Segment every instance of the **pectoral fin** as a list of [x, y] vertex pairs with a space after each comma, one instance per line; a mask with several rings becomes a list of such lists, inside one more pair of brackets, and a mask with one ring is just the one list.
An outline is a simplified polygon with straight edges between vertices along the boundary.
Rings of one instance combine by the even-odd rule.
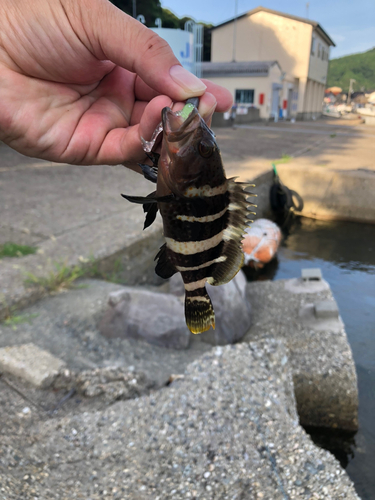
[[143, 174], [145, 178], [146, 179], [154, 183], [158, 182], [157, 181], [157, 179], [158, 169], [153, 166], [148, 165], [139, 163], [138, 165], [141, 167]]
[[154, 221], [155, 220], [158, 209], [156, 202], [155, 204], [151, 204], [143, 205], [143, 209], [146, 214], [144, 225], [143, 229], [145, 229], [151, 225]]

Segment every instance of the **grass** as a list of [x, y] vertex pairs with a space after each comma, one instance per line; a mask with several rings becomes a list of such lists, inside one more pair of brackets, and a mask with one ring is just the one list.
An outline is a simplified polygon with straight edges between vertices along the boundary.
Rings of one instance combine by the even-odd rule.
[[4, 307], [4, 311], [5, 315], [3, 323], [7, 326], [10, 326], [13, 330], [17, 330], [17, 325], [28, 322], [30, 324], [32, 319], [38, 316], [36, 313], [32, 314], [15, 314], [16, 306], [10, 307], [7, 303], [4, 296], [0, 302]]
[[335, 132], [334, 134], [330, 134], [330, 138], [335, 138], [336, 136]]
[[281, 158], [274, 161], [273, 162], [275, 165], [288, 163], [290, 161], [294, 158], [293, 157], [289, 155], [285, 154], [283, 154]]
[[31, 324], [32, 319], [37, 317], [39, 315], [36, 313], [32, 314], [30, 314], [12, 315], [12, 314], [5, 319], [4, 323], [6, 326], [10, 326], [13, 330], [16, 330], [18, 325], [26, 322]]
[[121, 259], [117, 259], [114, 263], [110, 274], [100, 270], [97, 262], [92, 257], [80, 265], [68, 266], [66, 262], [54, 263], [54, 269], [50, 271], [46, 277], [40, 277], [28, 272], [24, 273], [27, 277], [24, 283], [27, 286], [33, 286], [42, 289], [48, 293], [52, 293], [71, 288], [87, 288], [86, 284], [78, 285], [74, 285], [75, 281], [83, 277], [91, 277], [121, 284], [123, 281], [118, 277], [122, 270], [122, 264]]
[[9, 257], [13, 258], [16, 257], [20, 257], [36, 253], [37, 249], [38, 248], [26, 245], [19, 245], [15, 243], [11, 242], [7, 242], [0, 246], [0, 259], [5, 257]]
[[87, 274], [87, 268], [78, 265], [71, 267], [64, 263], [54, 263], [54, 270], [51, 270], [46, 277], [40, 277], [28, 272], [25, 273], [27, 277], [25, 281], [25, 285], [32, 286], [44, 289], [46, 292], [50, 293], [73, 287], [73, 282]]

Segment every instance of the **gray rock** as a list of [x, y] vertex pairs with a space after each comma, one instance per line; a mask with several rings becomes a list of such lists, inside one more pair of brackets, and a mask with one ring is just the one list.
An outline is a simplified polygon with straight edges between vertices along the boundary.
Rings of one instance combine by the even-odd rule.
[[[235, 343], [242, 338], [251, 326], [251, 308], [249, 303], [246, 298], [246, 286], [247, 282], [244, 274], [241, 270], [230, 283], [219, 286], [206, 285], [207, 290], [212, 300], [215, 312], [215, 330], [211, 329], [199, 335], [201, 340], [212, 345], [223, 345]], [[175, 274], [170, 281], [170, 292], [181, 297], [185, 294], [182, 280], [180, 274]]]
[[338, 428], [352, 431], [358, 429], [358, 392], [355, 365], [344, 327], [340, 317], [332, 318], [316, 318], [314, 305], [328, 301], [335, 303], [328, 284], [323, 280], [319, 282], [304, 282], [295, 279], [270, 282], [254, 282], [248, 284], [248, 298], [252, 305], [254, 317], [252, 325], [244, 340], [252, 341], [271, 336], [284, 341], [289, 351], [298, 411], [302, 425]]
[[267, 339], [261, 342], [217, 348], [189, 366], [184, 378], [176, 381], [163, 390], [145, 397], [116, 403], [104, 411], [88, 412], [36, 423], [26, 430], [29, 439], [22, 439], [22, 453], [15, 447], [3, 456], [4, 471], [13, 455], [22, 456], [21, 460], [11, 462], [14, 498], [96, 498], [124, 498], [132, 500], [179, 500], [193, 498], [211, 500], [243, 499], [296, 500], [307, 498], [359, 500], [352, 483], [332, 454], [315, 446], [298, 423], [286, 350], [281, 342]]
[[109, 295], [109, 307], [101, 321], [99, 327], [102, 334], [110, 339], [115, 337], [141, 339], [155, 345], [178, 349], [184, 349], [188, 347], [190, 339], [190, 333], [185, 324], [183, 303], [173, 294], [163, 294], [131, 287], [124, 288]]
[[101, 398], [110, 403], [114, 401], [129, 399], [140, 396], [155, 386], [154, 381], [148, 379], [145, 374], [135, 372], [131, 370], [120, 367], [105, 367], [76, 373], [69, 370], [63, 370], [56, 379], [53, 385], [54, 389], [61, 389], [68, 390], [75, 389], [77, 393], [88, 398]]
[[45, 388], [49, 386], [57, 376], [60, 370], [64, 367], [65, 363], [48, 352], [41, 349], [32, 343], [17, 345], [0, 349], [0, 372], [5, 372], [21, 378], [27, 382], [39, 388]]

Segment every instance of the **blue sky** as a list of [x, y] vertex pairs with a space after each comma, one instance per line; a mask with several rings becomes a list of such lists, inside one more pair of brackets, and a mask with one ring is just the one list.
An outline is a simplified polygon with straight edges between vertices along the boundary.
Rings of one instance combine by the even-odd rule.
[[[309, 18], [320, 23], [320, 24], [336, 43], [336, 47], [331, 49], [331, 58], [365, 51], [375, 47], [375, 0], [309, 0]], [[176, 0], [161, 0], [162, 6], [171, 10], [180, 17], [187, 15], [202, 21], [218, 24], [234, 16], [235, 0], [190, 0], [186, 1]], [[301, 17], [306, 17], [306, 1], [302, 0], [264, 0], [260, 3], [248, 0], [238, 0], [238, 13], [241, 14], [260, 5], [265, 7]]]

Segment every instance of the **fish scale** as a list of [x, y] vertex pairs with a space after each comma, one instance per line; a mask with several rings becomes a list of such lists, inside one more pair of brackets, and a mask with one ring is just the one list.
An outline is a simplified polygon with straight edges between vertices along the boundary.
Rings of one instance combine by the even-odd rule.
[[145, 228], [152, 223], [158, 209], [161, 213], [166, 243], [162, 246], [156, 257], [157, 262], [155, 271], [161, 277], [167, 279], [177, 272], [181, 273], [185, 289], [185, 316], [187, 325], [193, 333], [201, 333], [215, 326], [215, 315], [211, 300], [205, 288], [206, 283], [216, 286], [229, 282], [242, 267], [244, 257], [241, 245], [244, 232], [249, 222], [248, 206], [255, 206], [247, 201], [247, 196], [255, 196], [245, 190], [250, 184], [236, 182], [234, 178], [227, 179], [214, 135], [194, 107], [187, 118], [181, 113], [174, 113], [168, 108], [164, 108], [162, 114], [162, 126], [159, 126], [150, 143], [144, 143], [149, 154], [156, 141], [158, 133], [162, 131], [163, 137], [160, 156], [152, 152], [153, 171], [157, 170], [157, 175], [150, 174], [150, 166], [143, 166], [144, 176], [158, 185], [156, 191], [145, 198], [122, 195], [130, 201], [143, 204], [146, 215]]

